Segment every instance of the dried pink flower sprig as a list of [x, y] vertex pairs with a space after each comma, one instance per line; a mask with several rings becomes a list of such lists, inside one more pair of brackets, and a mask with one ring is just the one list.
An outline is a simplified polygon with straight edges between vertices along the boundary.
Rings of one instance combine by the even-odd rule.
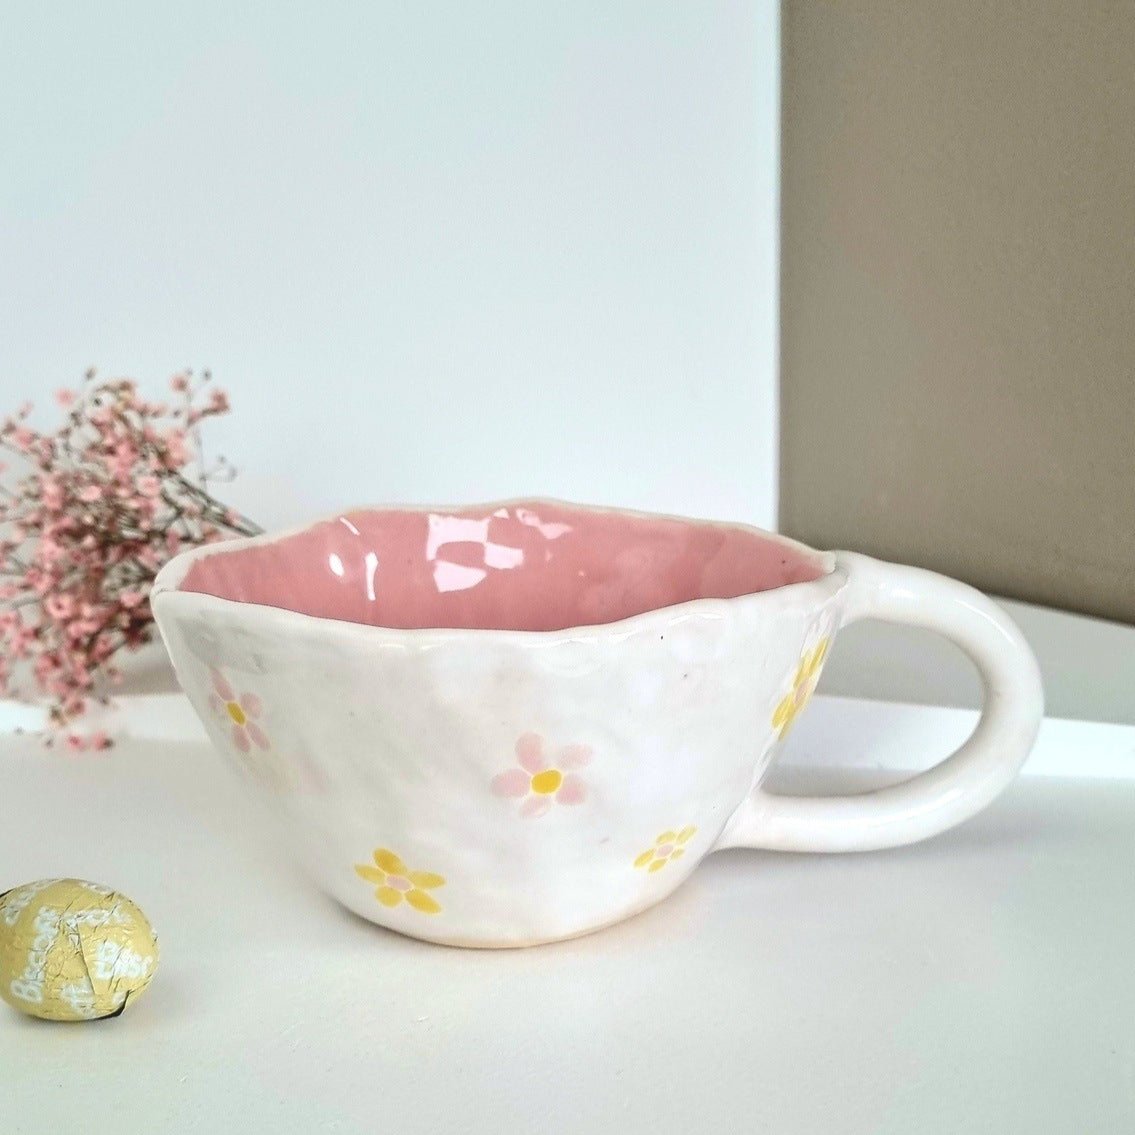
[[55, 399], [67, 412], [64, 423], [55, 433], [41, 433], [29, 427], [30, 404], [0, 426], [0, 444], [18, 457], [18, 480], [0, 489], [0, 690], [16, 692], [26, 666], [35, 685], [50, 698], [50, 741], [61, 734], [71, 749], [104, 748], [111, 742], [103, 731], [84, 735], [68, 730], [93, 697], [106, 701], [103, 681], [121, 680], [114, 660], [120, 651], [137, 649], [152, 638], [154, 623], [147, 596], [157, 571], [183, 547], [261, 531], [254, 523], [215, 499], [207, 489], [209, 478], [231, 479], [234, 470], [221, 458], [206, 470], [199, 437], [202, 422], [229, 411], [227, 394], [211, 385], [209, 372], [176, 374], [170, 381], [174, 404], [147, 401], [130, 379], [97, 380], [92, 370], [79, 390], [59, 390]]

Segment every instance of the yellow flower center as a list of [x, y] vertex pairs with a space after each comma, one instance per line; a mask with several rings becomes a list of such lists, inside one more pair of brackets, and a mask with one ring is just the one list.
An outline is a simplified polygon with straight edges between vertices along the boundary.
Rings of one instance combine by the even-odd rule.
[[533, 776], [531, 780], [531, 789], [534, 793], [546, 795], [556, 792], [559, 788], [563, 779], [562, 773], [556, 769], [547, 769]]
[[242, 709], [239, 704], [234, 701], [231, 701], [226, 704], [226, 709], [230, 717], [235, 724], [241, 726], [246, 724], [247, 718], [245, 713]]

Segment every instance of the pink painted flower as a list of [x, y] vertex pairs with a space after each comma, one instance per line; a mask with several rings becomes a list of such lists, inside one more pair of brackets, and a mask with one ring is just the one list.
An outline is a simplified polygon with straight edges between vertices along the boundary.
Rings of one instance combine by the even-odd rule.
[[262, 715], [262, 701], [254, 694], [247, 692], [238, 695], [220, 671], [214, 668], [211, 672], [213, 691], [210, 700], [215, 713], [231, 725], [232, 740], [240, 752], [249, 753], [252, 744], [263, 750], [270, 749], [268, 738], [255, 720]]
[[56, 391], [55, 396], [58, 405], [64, 408], [68, 408], [75, 402], [76, 396], [73, 390], [62, 388]]
[[561, 748], [553, 764], [545, 756], [543, 738], [536, 733], [525, 733], [516, 742], [517, 767], [505, 771], [492, 778], [492, 790], [498, 796], [523, 800], [518, 815], [527, 818], [537, 818], [547, 813], [554, 802], [565, 805], [581, 804], [587, 797], [586, 781], [573, 771], [588, 766], [593, 752], [588, 745], [574, 744]]

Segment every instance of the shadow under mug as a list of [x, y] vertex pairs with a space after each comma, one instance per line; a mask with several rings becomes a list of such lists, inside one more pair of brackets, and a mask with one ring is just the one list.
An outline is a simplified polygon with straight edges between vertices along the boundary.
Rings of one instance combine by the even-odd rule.
[[[461, 946], [518, 946], [567, 938], [619, 921], [664, 899], [713, 850], [741, 847], [827, 852], [888, 848], [933, 836], [975, 814], [1004, 790], [1030, 752], [1043, 712], [1037, 664], [1014, 624], [982, 593], [939, 575], [846, 552], [822, 553], [754, 528], [532, 499], [475, 506], [355, 509], [298, 530], [190, 550], [164, 567], [153, 588], [153, 609], [180, 681], [220, 752], [269, 799], [302, 865], [329, 894], [368, 919], [414, 937]], [[838, 628], [866, 617], [930, 628], [958, 644], [975, 662], [985, 687], [985, 704], [973, 736], [942, 764], [904, 783], [857, 796], [812, 798], [772, 795], [760, 787], [775, 752], [814, 689]]]

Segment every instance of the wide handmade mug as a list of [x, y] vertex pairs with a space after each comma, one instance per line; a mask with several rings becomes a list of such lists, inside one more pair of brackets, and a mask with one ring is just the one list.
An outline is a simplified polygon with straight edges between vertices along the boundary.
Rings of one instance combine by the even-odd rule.
[[[216, 745], [269, 795], [309, 871], [323, 888], [354, 912], [407, 935], [460, 946], [516, 946], [569, 938], [627, 918], [667, 897], [710, 851], [738, 846], [815, 852], [877, 849], [909, 843], [948, 829], [986, 806], [1006, 787], [1031, 749], [1043, 711], [1038, 666], [1015, 626], [980, 592], [939, 575], [850, 553], [822, 553], [751, 527], [528, 500], [449, 508], [380, 508], [352, 511], [289, 533], [242, 539], [185, 552], [164, 568], [153, 588], [153, 609], [182, 685]], [[832, 637], [842, 625], [866, 617], [932, 628], [958, 644], [976, 662], [986, 691], [984, 712], [972, 737], [944, 763], [900, 785], [856, 797], [802, 798], [768, 794], [759, 788], [772, 756], [816, 686]]]

